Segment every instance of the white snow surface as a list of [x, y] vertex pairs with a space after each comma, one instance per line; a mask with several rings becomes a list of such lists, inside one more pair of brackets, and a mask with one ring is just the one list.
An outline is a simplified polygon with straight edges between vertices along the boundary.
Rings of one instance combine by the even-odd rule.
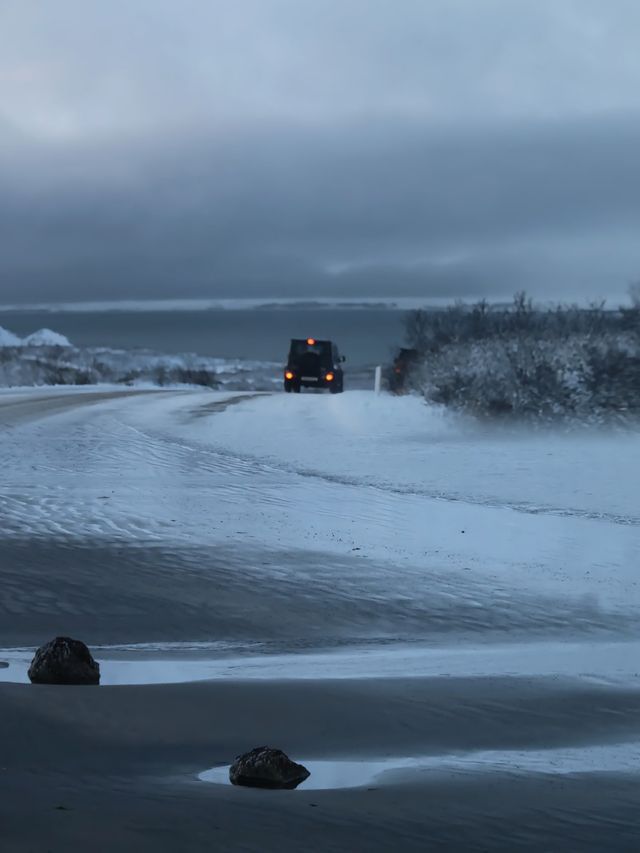
[[17, 336], [8, 330], [0, 326], [0, 347], [14, 347], [22, 345], [22, 339]]
[[279, 395], [250, 400], [240, 407], [231, 408], [220, 418], [180, 427], [181, 433], [232, 453], [263, 460], [284, 469], [337, 482], [374, 487], [389, 492], [555, 515], [616, 520], [622, 524], [640, 525], [640, 514], [635, 477], [640, 471], [640, 437], [637, 432], [557, 431], [487, 426], [410, 396], [396, 398], [359, 391], [334, 397], [296, 396], [284, 399]]
[[440, 592], [470, 601], [508, 601], [513, 589], [581, 599], [586, 608], [612, 607], [633, 610], [639, 605], [640, 517], [636, 491], [640, 466], [640, 437], [637, 433], [492, 431], [425, 405], [417, 398], [376, 397], [370, 392], [347, 392], [342, 395], [237, 394], [195, 391], [128, 395], [76, 409], [71, 405], [41, 419], [20, 414], [26, 394], [0, 405], [0, 422], [5, 424], [0, 456], [3, 473], [0, 501], [5, 530], [70, 537], [97, 536], [202, 546], [218, 544], [312, 552], [374, 562], [367, 577], [381, 589], [387, 582], [394, 595], [411, 597], [435, 575]]
[[24, 346], [49, 347], [72, 347], [71, 342], [64, 336], [47, 328], [43, 328], [25, 337], [22, 342]]

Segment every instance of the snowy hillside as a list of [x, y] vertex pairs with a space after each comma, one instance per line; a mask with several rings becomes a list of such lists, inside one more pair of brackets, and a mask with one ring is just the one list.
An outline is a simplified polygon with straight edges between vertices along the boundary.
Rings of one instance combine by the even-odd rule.
[[0, 327], [0, 347], [71, 347], [71, 344], [66, 337], [47, 328], [43, 328], [29, 335], [24, 338], [20, 338], [8, 330]]
[[131, 350], [104, 348], [77, 348], [64, 336], [48, 329], [41, 329], [21, 339], [8, 330], [0, 327], [0, 387], [118, 384], [131, 385], [150, 384], [162, 387], [178, 385], [191, 385], [242, 390], [270, 390], [281, 384], [281, 364], [239, 359], [210, 358], [190, 353], [172, 355], [165, 355], [141, 349]]
[[33, 347], [71, 347], [71, 344], [66, 337], [49, 329], [43, 328], [25, 337], [22, 342], [22, 346]]
[[16, 347], [21, 346], [23, 342], [18, 336], [0, 326], [0, 347]]

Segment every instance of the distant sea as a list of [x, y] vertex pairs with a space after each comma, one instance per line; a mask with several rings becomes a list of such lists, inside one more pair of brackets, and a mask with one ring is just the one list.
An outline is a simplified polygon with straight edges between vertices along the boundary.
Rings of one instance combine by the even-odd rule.
[[211, 306], [195, 308], [182, 300], [174, 305], [153, 303], [150, 309], [137, 302], [134, 307], [101, 305], [93, 308], [76, 304], [63, 310], [59, 307], [39, 306], [28, 308], [15, 306], [0, 308], [0, 325], [22, 337], [44, 327], [65, 335], [76, 347], [102, 347], [131, 350], [141, 348], [169, 354], [188, 353], [231, 359], [238, 358], [269, 362], [282, 362], [287, 355], [289, 339], [293, 337], [327, 338], [335, 341], [351, 366], [360, 367], [387, 361], [393, 350], [403, 342], [405, 309], [396, 305], [313, 305], [296, 303], [238, 307], [237, 302], [228, 307]]

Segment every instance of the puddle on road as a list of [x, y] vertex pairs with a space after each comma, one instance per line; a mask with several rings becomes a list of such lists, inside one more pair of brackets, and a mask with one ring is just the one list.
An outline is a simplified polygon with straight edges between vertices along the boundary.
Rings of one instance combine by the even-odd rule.
[[[640, 650], [640, 642], [537, 643], [473, 647], [427, 648], [419, 646], [397, 645], [321, 651], [269, 652], [259, 643], [236, 644], [221, 641], [209, 643], [144, 644], [127, 646], [94, 646], [92, 651], [101, 668], [101, 685], [133, 685], [182, 683], [215, 679], [238, 680], [262, 680], [395, 678], [515, 676], [519, 677], [558, 676], [576, 677], [607, 685], [640, 686], [637, 661]], [[36, 648], [0, 649], [0, 682], [28, 683], [27, 671]]]
[[[454, 774], [498, 773], [518, 775], [535, 773], [559, 775], [593, 773], [640, 773], [640, 742], [627, 742], [622, 744], [596, 745], [530, 750], [497, 750], [475, 751], [452, 754], [410, 757], [397, 757], [358, 760], [308, 761], [296, 759], [310, 771], [310, 776], [297, 787], [306, 790], [325, 790], [377, 786], [407, 779], [407, 774], [435, 772]], [[228, 764], [207, 770], [197, 776], [201, 781], [222, 785], [230, 785]]]
[[[324, 790], [362, 787], [371, 785], [386, 771], [420, 767], [420, 760], [413, 758], [391, 758], [389, 759], [368, 760], [304, 761], [300, 762], [309, 770], [311, 775], [299, 785], [296, 789], [313, 790]], [[197, 776], [202, 781], [216, 784], [231, 785], [229, 778], [229, 764], [206, 770]]]
[[[163, 660], [153, 659], [123, 660], [106, 660], [96, 657], [100, 667], [100, 685], [137, 685], [182, 683], [212, 679], [220, 676], [220, 660]], [[30, 683], [27, 674], [34, 652], [3, 653], [3, 659], [0, 663], [0, 682], [19, 683]]]

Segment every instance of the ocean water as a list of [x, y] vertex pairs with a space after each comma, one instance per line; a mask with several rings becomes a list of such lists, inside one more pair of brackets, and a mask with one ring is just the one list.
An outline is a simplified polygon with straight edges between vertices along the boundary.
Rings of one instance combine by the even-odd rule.
[[347, 359], [347, 368], [388, 362], [395, 348], [403, 343], [405, 311], [388, 308], [292, 307], [194, 310], [77, 311], [15, 310], [0, 313], [0, 325], [22, 337], [40, 328], [49, 328], [66, 336], [76, 347], [142, 348], [161, 353], [196, 353], [200, 355], [232, 359], [238, 358], [269, 362], [283, 362], [286, 357], [290, 337], [310, 337], [333, 339]]

